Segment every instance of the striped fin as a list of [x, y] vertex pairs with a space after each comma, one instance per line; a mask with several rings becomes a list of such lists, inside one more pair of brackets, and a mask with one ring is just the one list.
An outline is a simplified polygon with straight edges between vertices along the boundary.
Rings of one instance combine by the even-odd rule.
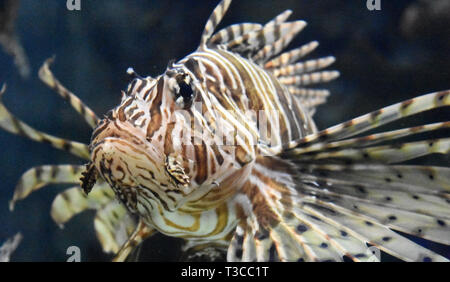
[[[274, 243], [270, 236], [268, 231], [259, 226], [252, 227], [249, 225], [244, 225], [240, 224], [237, 227], [234, 235], [230, 243], [227, 253], [227, 261], [234, 262], [240, 261], [247, 262], [257, 261], [260, 262], [268, 261], [272, 262], [280, 260]], [[255, 220], [253, 217], [250, 221]], [[257, 224], [257, 222], [253, 222], [253, 224]]]
[[[449, 198], [450, 182], [448, 168], [401, 165], [390, 166], [382, 164], [372, 165], [317, 165], [300, 162], [296, 164], [273, 157], [258, 158], [250, 178], [251, 188], [245, 185], [241, 191], [248, 196], [248, 205], [245, 220], [241, 222], [229, 248], [228, 259], [235, 261], [255, 259], [259, 261], [277, 260], [286, 261], [342, 261], [344, 257], [357, 261], [377, 261], [366, 242], [386, 252], [407, 261], [447, 261], [445, 258], [409, 240], [392, 230], [404, 232], [429, 240], [450, 245], [449, 229], [450, 219]], [[428, 186], [430, 172], [434, 177]]]
[[54, 62], [54, 58], [48, 58], [41, 67], [39, 71], [39, 76], [42, 81], [48, 86], [61, 96], [64, 100], [68, 101], [71, 105], [85, 120], [91, 127], [91, 128], [95, 128], [97, 126], [99, 119], [95, 113], [87, 106], [74, 94], [65, 88], [54, 76], [50, 69], [50, 65]]
[[450, 90], [435, 92], [421, 96], [392, 105], [340, 124], [305, 137], [299, 145], [300, 148], [293, 150], [297, 153], [301, 153], [301, 147], [306, 147], [314, 143], [327, 141], [328, 142], [347, 138], [402, 118], [409, 116], [432, 109], [434, 109], [450, 105]]
[[120, 247], [124, 244], [135, 229], [137, 224], [134, 218], [129, 214], [124, 205], [115, 199], [115, 194], [108, 184], [104, 182], [97, 184], [93, 191], [87, 195], [78, 187], [70, 188], [57, 195], [53, 202], [51, 210], [51, 215], [54, 221], [61, 227], [74, 216], [84, 211], [89, 209], [97, 211], [94, 220], [94, 225], [97, 237], [105, 253], [118, 253]]
[[[272, 248], [275, 248], [278, 257], [280, 261], [303, 261], [306, 257], [306, 261], [313, 261], [317, 258], [320, 257], [328, 259], [330, 257], [327, 251], [323, 252], [320, 248], [317, 248], [319, 237], [313, 237], [305, 236], [305, 234], [296, 234], [292, 226], [288, 226], [283, 222], [282, 222], [270, 229], [270, 238], [273, 242]], [[332, 252], [331, 257], [335, 258], [336, 253]]]
[[70, 220], [74, 216], [88, 209], [99, 210], [107, 204], [111, 202], [115, 201], [115, 196], [113, 191], [104, 181], [101, 185], [97, 184], [94, 190], [88, 196], [78, 186], [67, 189], [56, 196], [52, 204], [51, 211], [51, 216], [56, 223], [61, 226]]
[[256, 241], [254, 236], [250, 228], [248, 228], [245, 233], [243, 238], [242, 249], [242, 261], [249, 262], [255, 261], [257, 260], [257, 256]]
[[[355, 256], [368, 249], [363, 242], [350, 235], [342, 239], [342, 232], [331, 225], [323, 223], [317, 223], [318, 220], [302, 211], [300, 207], [295, 206], [298, 201], [299, 194], [295, 189], [295, 185], [292, 167], [283, 161], [266, 157], [262, 161], [260, 158], [252, 173], [250, 180], [242, 189], [243, 193], [247, 194], [252, 210], [239, 225], [230, 244], [227, 258], [231, 261], [251, 261], [255, 259], [259, 261], [342, 261], [345, 254], [355, 260], [365, 260], [360, 256]], [[334, 231], [335, 237], [329, 236]]]
[[[448, 201], [449, 195], [441, 194], [429, 194], [418, 191], [404, 191], [393, 185], [388, 185], [379, 189], [374, 183], [366, 184], [370, 181], [363, 182], [340, 180], [327, 178], [325, 185], [317, 187], [316, 185], [307, 185], [303, 186], [304, 194], [311, 194], [325, 201], [329, 200], [335, 203], [341, 200], [352, 202], [352, 209], [360, 202], [364, 204], [367, 203], [376, 205], [381, 208], [386, 207], [392, 209], [392, 208], [410, 212], [417, 214], [429, 216], [438, 215], [443, 219], [450, 219], [449, 203]], [[429, 193], [433, 191], [426, 191]]]
[[1, 128], [11, 133], [23, 136], [35, 141], [40, 142], [47, 143], [51, 145], [56, 148], [67, 151], [81, 158], [88, 159], [90, 158], [89, 150], [87, 145], [74, 141], [59, 138], [42, 132], [34, 129], [17, 118], [8, 111], [1, 100], [1, 96], [5, 93], [6, 88], [5, 84], [0, 91], [0, 128]]
[[[299, 75], [281, 76], [278, 77], [278, 81], [286, 86], [290, 94], [294, 95], [295, 99], [297, 99], [304, 108], [308, 110], [310, 115], [313, 116], [316, 107], [326, 102], [327, 98], [329, 95], [329, 91], [324, 89], [314, 89], [304, 88], [304, 86], [327, 82], [338, 78], [340, 74], [338, 71], [318, 71], [320, 72], [304, 73]], [[292, 73], [306, 71], [316, 69], [313, 67], [306, 67], [306, 69], [300, 70], [302, 68], [295, 70], [296, 66], [300, 66], [300, 63], [292, 67]], [[329, 60], [320, 66], [315, 66], [319, 69], [332, 63], [333, 60]], [[324, 59], [313, 60], [313, 61], [328, 60]], [[279, 69], [275, 69], [272, 71], [276, 72]], [[290, 68], [292, 66], [287, 66], [286, 68]]]
[[[331, 81], [339, 76], [339, 72], [335, 71], [328, 71], [314, 72], [324, 68], [330, 65], [335, 61], [334, 57], [326, 57], [291, 65], [314, 50], [319, 44], [314, 41], [288, 52], [279, 55], [289, 44], [296, 35], [306, 26], [306, 22], [302, 21], [285, 22], [293, 11], [287, 10], [277, 16], [262, 27], [261, 25], [252, 23], [244, 23], [232, 25], [223, 29], [214, 35], [208, 42], [208, 46], [213, 48], [224, 49], [238, 54], [244, 58], [248, 59], [264, 68], [279, 78], [279, 82], [287, 86], [300, 85], [308, 85]], [[300, 88], [295, 88], [300, 90], [294, 92], [302, 92], [311, 91], [309, 95], [304, 95], [301, 99], [297, 98], [301, 105], [307, 109], [312, 117], [316, 107], [325, 102], [326, 98], [319, 90]], [[216, 9], [213, 16], [216, 12], [220, 14], [221, 9]], [[214, 20], [209, 26], [212, 30]], [[317, 95], [312, 94], [315, 90]]]
[[279, 251], [279, 255], [282, 261], [343, 261], [343, 255], [336, 249], [334, 245], [331, 245], [328, 238], [319, 233], [314, 229], [309, 229], [305, 231], [297, 229], [304, 222], [295, 217], [290, 220], [287, 220], [286, 223], [281, 223], [275, 228], [271, 230], [271, 236], [276, 243], [277, 249]]
[[379, 146], [375, 146], [367, 148], [346, 148], [337, 150], [313, 153], [306, 155], [302, 155], [301, 160], [303, 162], [338, 160], [342, 160], [346, 163], [367, 162], [396, 163], [402, 162], [435, 153], [446, 154], [450, 153], [450, 138], [443, 138], [441, 139], [437, 139], [388, 145]]
[[105, 253], [112, 253], [117, 254], [121, 248], [132, 234], [137, 226], [137, 222], [134, 217], [130, 214], [122, 204], [117, 201], [111, 201], [102, 208], [98, 210], [94, 220], [95, 231]]
[[286, 52], [272, 59], [266, 63], [265, 62], [264, 68], [269, 69], [288, 65], [296, 62], [305, 56], [309, 54], [317, 48], [319, 44], [317, 41], [313, 41], [292, 50]]
[[[93, 209], [98, 211], [94, 223], [98, 238], [105, 252], [118, 252], [120, 246], [129, 237], [123, 237], [131, 234], [136, 225], [122, 204], [115, 200], [115, 194], [106, 182], [98, 181], [95, 188], [88, 196], [78, 187], [72, 187], [58, 194], [53, 201], [51, 209], [51, 215], [54, 221], [61, 227], [74, 216], [88, 209]], [[45, 165], [32, 168], [25, 172], [19, 181], [14, 193], [13, 198], [10, 202], [10, 209], [13, 210], [16, 202], [25, 198], [31, 193], [47, 185], [54, 184], [78, 184], [83, 170], [85, 166], [63, 165]]]
[[340, 141], [331, 142], [327, 143], [320, 143], [312, 144], [308, 146], [302, 147], [301, 152], [303, 154], [307, 154], [319, 151], [323, 152], [339, 148], [339, 149], [348, 148], [360, 148], [374, 145], [383, 142], [389, 141], [393, 141], [399, 139], [403, 137], [411, 136], [422, 133], [444, 129], [450, 128], [450, 122], [446, 122], [441, 122], [430, 124], [395, 130], [380, 133], [359, 137], [347, 139]]
[[[346, 256], [355, 261], [360, 261], [375, 260], [368, 253], [368, 249], [365, 244], [356, 238], [320, 220], [316, 217], [303, 211], [294, 205], [291, 212], [285, 211], [283, 217], [282, 223], [278, 224], [276, 228], [272, 230], [273, 237], [280, 252], [281, 260], [296, 261], [343, 261], [343, 257]], [[280, 209], [283, 209], [282, 196], [278, 204]]]
[[219, 4], [214, 10], [210, 16], [205, 26], [202, 36], [201, 35], [200, 47], [205, 46], [213, 34], [216, 27], [220, 22], [225, 14], [231, 3], [231, 0], [222, 0]]
[[[446, 167], [410, 165], [363, 164], [345, 165], [335, 164], [319, 165], [309, 164], [305, 165], [301, 164], [299, 170], [301, 174], [301, 178], [307, 181], [319, 182], [334, 183], [341, 185], [351, 186], [357, 190], [362, 196], [366, 195], [367, 190], [364, 186], [370, 187], [372, 189], [392, 191], [403, 191], [413, 193], [432, 194], [442, 196], [442, 202], [450, 203], [445, 195], [450, 192], [450, 168]], [[412, 194], [410, 198], [416, 198]]]
[[292, 40], [299, 32], [301, 32], [306, 25], [306, 22], [300, 20], [297, 24], [293, 25], [287, 34], [277, 39], [273, 42], [269, 42], [260, 50], [252, 57], [252, 60], [260, 64], [264, 63], [272, 57], [280, 53]]
[[335, 62], [335, 57], [331, 56], [322, 58], [309, 60], [304, 62], [300, 62], [295, 64], [292, 64], [273, 69], [272, 72], [276, 77], [283, 76], [290, 76], [298, 74], [302, 74], [312, 72], [323, 69], [329, 66]]
[[250, 32], [231, 41], [225, 44], [226, 48], [229, 50], [240, 54], [244, 57], [251, 57], [262, 48], [266, 45], [270, 45], [277, 41], [277, 40], [286, 36], [293, 30], [297, 30], [302, 28], [307, 24], [303, 21], [297, 21], [293, 22], [290, 22], [270, 25], [266, 25], [263, 29]]
[[266, 24], [265, 27], [270, 26], [272, 26], [280, 24], [286, 21], [292, 13], [292, 10], [288, 10], [290, 9], [286, 10], [280, 14], [278, 15], [273, 19]]
[[[227, 27], [221, 30], [212, 36], [212, 38], [208, 41], [208, 45], [217, 45], [227, 43], [239, 37], [241, 37], [249, 33], [249, 32], [261, 30], [264, 27], [261, 24], [253, 23], [242, 23], [238, 24], [235, 24]], [[292, 11], [291, 10], [287, 10], [282, 13], [269, 22], [264, 26], [265, 27], [282, 23], [291, 15]]]
[[246, 34], [252, 31], [263, 29], [261, 28], [264, 27], [260, 24], [254, 23], [240, 23], [242, 24], [237, 24], [231, 25], [221, 30], [212, 36], [210, 40], [208, 41], [208, 45], [217, 45], [226, 43], [235, 39], [236, 38]]
[[[283, 158], [290, 158], [297, 167], [296, 180], [297, 202], [292, 205], [297, 214], [304, 212], [311, 213], [325, 222], [359, 239], [375, 246], [388, 253], [407, 261], [441, 261], [445, 258], [403, 237], [394, 231], [398, 231], [439, 243], [450, 245], [450, 208], [450, 169], [446, 167], [426, 166], [414, 165], [414, 159], [434, 153], [446, 154], [450, 153], [450, 138], [442, 137], [437, 139], [408, 142], [401, 139], [424, 133], [430, 133], [441, 130], [445, 137], [449, 125], [448, 121], [372, 134], [360, 137], [357, 135], [393, 121], [428, 110], [450, 105], [449, 91], [442, 91], [425, 95], [390, 106], [306, 137], [297, 148], [285, 152]], [[408, 161], [407, 165], [391, 165]]]
[[299, 102], [300, 100], [301, 105], [308, 109], [312, 109], [317, 106], [325, 102], [327, 98], [330, 94], [329, 90], [323, 89], [312, 89], [300, 88], [292, 86], [288, 86], [287, 88], [290, 94], [291, 93]]
[[322, 72], [307, 73], [300, 75], [286, 76], [282, 76], [277, 79], [282, 83], [286, 85], [301, 85], [305, 86], [313, 84], [321, 83], [330, 81], [335, 79], [340, 76], [338, 71], [320, 71]]
[[[300, 20], [301, 24], [292, 25], [292, 29], [284, 36], [281, 36], [281, 38], [277, 38], [279, 30], [274, 26], [279, 26], [287, 20], [292, 13], [292, 10], [287, 10], [277, 16], [266, 24], [265, 24], [263, 28], [255, 31], [254, 33], [260, 32], [258, 36], [261, 35], [259, 40], [266, 40], [263, 30], [266, 29], [269, 33], [272, 29], [275, 42], [268, 41], [266, 45], [257, 52], [252, 58], [253, 61], [260, 64], [262, 60], [269, 56], [274, 55], [278, 53], [287, 46], [298, 33], [306, 26], [305, 22], [301, 21]], [[251, 37], [251, 34], [248, 34], [249, 38]], [[243, 35], [242, 38], [246, 38]]]
[[33, 192], [49, 184], [63, 184], [61, 183], [74, 184], [79, 183], [79, 179], [84, 168], [84, 166], [67, 165], [45, 165], [32, 168], [26, 171], [19, 180], [14, 192], [13, 198], [10, 202], [10, 210], [13, 210], [16, 202], [25, 198]]

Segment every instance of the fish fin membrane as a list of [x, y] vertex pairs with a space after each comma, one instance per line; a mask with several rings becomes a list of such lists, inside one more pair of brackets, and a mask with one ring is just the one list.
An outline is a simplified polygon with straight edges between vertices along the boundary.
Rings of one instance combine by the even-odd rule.
[[[395, 184], [393, 180], [387, 188], [379, 185], [385, 172], [392, 176], [402, 172], [405, 179], [416, 174], [416, 170], [421, 171], [423, 167], [379, 165], [362, 166], [355, 172], [338, 165], [330, 166], [329, 174], [321, 174], [319, 165], [310, 167], [306, 170], [299, 164], [276, 157], [266, 157], [257, 159], [248, 182], [243, 186], [242, 195], [247, 201], [239, 200], [246, 215], [239, 223], [228, 250], [227, 259], [231, 261], [341, 261], [345, 258], [355, 261], [377, 261], [381, 257], [373, 254], [373, 248], [384, 251], [403, 260], [410, 261], [446, 261], [446, 258], [420, 245], [401, 235], [398, 231], [440, 243], [449, 244], [449, 208], [448, 197], [444, 195], [444, 187], [433, 192], [433, 187], [421, 187], [419, 182], [414, 185], [415, 189], [409, 189], [413, 179]], [[437, 169], [435, 175], [448, 172]], [[365, 176], [373, 174], [373, 180]]]

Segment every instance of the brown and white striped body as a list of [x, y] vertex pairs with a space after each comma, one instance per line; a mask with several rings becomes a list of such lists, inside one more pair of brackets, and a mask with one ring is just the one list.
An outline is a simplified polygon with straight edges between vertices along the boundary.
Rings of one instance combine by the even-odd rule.
[[[94, 188], [88, 198], [76, 187], [57, 196], [51, 214], [58, 223], [64, 223], [77, 213], [88, 208], [98, 209], [95, 226], [105, 251], [119, 252], [116, 260], [124, 260], [133, 248], [156, 231], [175, 237], [188, 239], [187, 248], [211, 244], [228, 248], [227, 259], [231, 261], [304, 261], [341, 260], [346, 257], [356, 261], [370, 261], [374, 258], [367, 251], [367, 242], [403, 260], [447, 260], [442, 256], [422, 247], [393, 231], [393, 229], [434, 241], [450, 245], [450, 211], [449, 206], [450, 168], [400, 163], [436, 153], [446, 154], [450, 153], [450, 138], [406, 142], [404, 138], [418, 134], [446, 129], [450, 126], [448, 121], [367, 135], [368, 131], [390, 122], [429, 110], [450, 105], [450, 91], [436, 92], [395, 104], [318, 132], [312, 119], [316, 107], [325, 102], [329, 91], [306, 88], [313, 84], [330, 81], [338, 76], [338, 71], [321, 71], [334, 62], [333, 56], [297, 62], [317, 47], [317, 42], [311, 42], [287, 52], [280, 53], [306, 25], [303, 21], [285, 22], [292, 11], [285, 11], [266, 24], [248, 23], [235, 24], [213, 33], [232, 0], [222, 0], [208, 20], [198, 49], [176, 63], [170, 64], [164, 73], [156, 78], [135, 76], [118, 106], [112, 110], [101, 120], [74, 95], [62, 86], [52, 75], [46, 62], [40, 72], [41, 79], [68, 101], [94, 129], [90, 146], [62, 139], [37, 131], [16, 118], [0, 103], [0, 128], [61, 148], [90, 161], [82, 174], [78, 166], [45, 166], [31, 169], [22, 177], [11, 204], [48, 183], [76, 183], [81, 174], [82, 187], [86, 193]], [[112, 201], [108, 184], [126, 208]], [[135, 222], [129, 212], [138, 215], [139, 223]]]
[[[236, 223], [235, 207], [225, 202], [239, 191], [248, 178], [257, 155], [264, 153], [278, 154], [284, 148], [293, 147], [299, 139], [314, 131], [314, 126], [309, 116], [276, 78], [256, 64], [225, 50], [202, 48], [169, 68], [167, 73], [157, 78], [135, 79], [124, 96], [121, 105], [112, 111], [109, 118], [102, 121], [94, 133], [91, 145], [92, 159], [99, 171], [133, 212], [137, 212], [160, 231], [173, 236], [191, 237], [209, 234], [212, 226], [220, 226], [227, 233]], [[189, 75], [195, 96], [191, 108], [182, 108], [176, 103], [172, 85], [171, 72], [182, 72]], [[189, 186], [176, 187], [166, 169], [165, 164], [168, 157], [176, 158], [189, 180]], [[267, 136], [261, 134], [257, 121], [266, 123]], [[218, 219], [224, 211], [229, 219], [226, 224]], [[206, 223], [198, 224], [202, 217], [208, 218]]]

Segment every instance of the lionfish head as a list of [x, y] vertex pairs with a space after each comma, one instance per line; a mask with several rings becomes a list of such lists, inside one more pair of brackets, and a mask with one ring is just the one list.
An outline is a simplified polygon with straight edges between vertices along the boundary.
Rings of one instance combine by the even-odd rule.
[[191, 128], [190, 119], [191, 114], [190, 108], [195, 96], [195, 88], [191, 76], [181, 68], [169, 68], [166, 72], [155, 79], [150, 77], [144, 78], [137, 76], [129, 85], [126, 93], [122, 92], [123, 96], [120, 105], [109, 111], [105, 118], [100, 121], [92, 136], [90, 147], [92, 172], [86, 171], [84, 182], [88, 192], [93, 185], [89, 177], [98, 173], [113, 188], [116, 194], [127, 206], [131, 211], [136, 212], [141, 198], [147, 201], [154, 201], [165, 209], [173, 211], [183, 204], [195, 191], [196, 185], [191, 184], [190, 177], [196, 168], [184, 155], [186, 143], [190, 142], [189, 132]]

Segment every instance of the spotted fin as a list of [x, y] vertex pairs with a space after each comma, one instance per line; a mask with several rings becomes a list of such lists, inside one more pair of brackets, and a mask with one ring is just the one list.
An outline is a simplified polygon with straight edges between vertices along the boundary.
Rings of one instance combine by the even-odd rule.
[[[450, 205], [448, 168], [401, 165], [368, 164], [354, 165], [331, 164], [321, 165], [297, 163], [272, 157], [257, 158], [249, 181], [242, 190], [247, 199], [247, 206], [245, 219], [241, 221], [231, 242], [228, 252], [228, 261], [341, 261], [345, 258], [355, 261], [375, 261], [380, 258], [373, 255], [369, 246], [373, 246], [406, 261], [446, 261], [446, 258], [413, 242], [394, 231], [399, 231], [444, 244], [450, 244], [449, 229]], [[430, 171], [435, 181], [430, 185], [426, 185]], [[384, 187], [386, 182], [384, 178], [391, 178]]]
[[[294, 181], [295, 167], [279, 159], [266, 157], [258, 159], [249, 181], [242, 190], [247, 200], [247, 205], [252, 209], [247, 209], [245, 219], [240, 222], [231, 241], [227, 257], [228, 261], [342, 261], [344, 255], [356, 261], [364, 261], [369, 259], [368, 249], [364, 242], [350, 234], [330, 224], [324, 222], [302, 209], [298, 189]], [[240, 203], [246, 202], [240, 199]]]
[[[420, 157], [436, 154], [448, 155], [450, 151], [450, 140], [448, 136], [449, 121], [440, 122], [364, 135], [367, 131], [376, 129], [385, 124], [432, 109], [449, 106], [449, 91], [442, 91], [422, 96], [393, 105], [305, 137], [296, 148], [284, 152], [281, 156], [289, 163], [285, 173], [292, 176], [292, 190], [288, 194], [292, 197], [280, 197], [279, 209], [285, 210], [280, 215], [292, 212], [294, 216], [311, 221], [311, 215], [328, 225], [322, 226], [323, 235], [330, 235], [333, 228], [344, 232], [365, 243], [372, 245], [394, 256], [407, 261], [446, 261], [446, 258], [409, 240], [396, 231], [450, 246], [450, 169], [444, 160], [444, 166], [418, 165], [416, 160]], [[266, 164], [261, 167], [270, 167], [265, 175], [273, 175], [273, 170], [283, 166]], [[345, 256], [358, 259], [363, 256], [354, 252], [350, 252]], [[335, 245], [337, 251], [347, 250], [357, 244], [353, 243], [341, 249]], [[289, 223], [289, 216], [281, 217], [280, 223]], [[438, 134], [439, 138], [429, 139], [430, 133]], [[325, 236], [328, 240], [327, 245], [331, 245], [331, 236]], [[277, 205], [275, 199], [272, 208]], [[316, 254], [317, 257], [329, 258]]]
[[393, 231], [385, 225], [373, 221], [365, 220], [357, 215], [341, 213], [332, 209], [327, 209], [317, 205], [305, 205], [304, 209], [311, 212], [320, 219], [336, 226], [339, 226], [350, 233], [386, 252], [401, 259], [408, 261], [448, 261], [448, 259], [421, 246]]

